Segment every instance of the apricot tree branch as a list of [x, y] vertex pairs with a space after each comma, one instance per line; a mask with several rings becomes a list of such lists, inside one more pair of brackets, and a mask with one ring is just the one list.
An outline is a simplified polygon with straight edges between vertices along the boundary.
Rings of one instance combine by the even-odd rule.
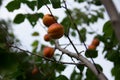
[[120, 16], [112, 0], [101, 0], [102, 3], [106, 9], [107, 12], [109, 16], [113, 26], [113, 28], [115, 32], [117, 38], [118, 38], [120, 44]]
[[81, 62], [85, 64], [85, 66], [89, 68], [96, 76], [99, 80], [108, 80], [104, 74], [100, 71], [99, 70], [99, 74], [95, 66], [93, 65], [95, 64], [93, 64], [87, 59], [80, 54], [78, 55], [75, 53], [69, 51], [65, 49], [60, 47], [59, 44], [59, 43], [56, 39], [55, 43], [55, 47], [61, 51], [65, 54], [71, 57], [77, 58], [76, 59], [81, 61]]
[[28, 54], [34, 55], [38, 57], [42, 58], [48, 61], [54, 62], [60, 64], [64, 64], [77, 65], [83, 65], [85, 64], [81, 62], [77, 63], [69, 62], [64, 62], [59, 60], [59, 61], [54, 60], [56, 59], [52, 59], [39, 55], [26, 50], [24, 50], [16, 46], [11, 45], [9, 44], [8, 46], [19, 50], [23, 52], [30, 53]]

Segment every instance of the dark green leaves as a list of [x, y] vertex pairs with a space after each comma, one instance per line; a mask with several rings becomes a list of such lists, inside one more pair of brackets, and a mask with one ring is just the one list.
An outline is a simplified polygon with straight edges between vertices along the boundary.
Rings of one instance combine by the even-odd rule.
[[92, 58], [90, 57], [95, 58], [98, 56], [98, 52], [95, 50], [88, 50], [85, 52], [85, 56], [88, 58]]
[[43, 17], [43, 14], [41, 13], [36, 13], [34, 14], [17, 14], [14, 19], [14, 23], [19, 24], [23, 22], [24, 22], [25, 18], [27, 18], [31, 25], [34, 26], [35, 26], [38, 20], [38, 19]]
[[11, 2], [7, 4], [6, 9], [7, 7], [8, 11], [12, 12], [13, 11], [20, 8], [20, 2], [18, 1], [11, 1]]
[[94, 0], [91, 2], [97, 6], [101, 6], [102, 4], [100, 0]]
[[39, 43], [38, 39], [37, 41], [36, 39], [32, 44], [33, 47], [37, 47]]
[[82, 78], [82, 74], [81, 74], [77, 72], [75, 71], [77, 70], [73, 70], [72, 74], [71, 75], [70, 80], [81, 80]]
[[34, 32], [33, 34], [32, 32], [32, 36], [39, 36], [39, 33], [38, 32]]
[[62, 75], [58, 76], [55, 80], [68, 80], [68, 78], [66, 76]]
[[17, 24], [19, 24], [23, 22], [24, 22], [25, 16], [24, 14], [17, 14], [16, 17], [15, 17], [13, 22]]
[[[80, 31], [80, 33], [82, 37], [83, 38], [79, 40], [82, 42], [85, 41], [86, 39], [86, 28], [82, 28]], [[82, 41], [82, 40], [83, 40], [84, 41]]]
[[39, 9], [43, 6], [50, 3], [50, 1], [48, 0], [37, 0], [37, 8]]
[[120, 75], [120, 65], [116, 65], [112, 68], [112, 72], [111, 70], [113, 76], [115, 76], [115, 80], [119, 80], [120, 78], [119, 73]]
[[108, 21], [104, 24], [103, 28], [103, 32], [104, 32], [106, 36], [111, 36], [111, 35], [113, 32], [112, 25], [110, 21]]
[[60, 8], [61, 7], [61, 3], [60, 0], [50, 0], [52, 4], [53, 8]]
[[39, 16], [36, 14], [27, 14], [27, 18], [33, 27], [34, 26], [35, 26], [38, 20]]
[[36, 13], [34, 14], [27, 14], [27, 18], [29, 22], [30, 22], [32, 26], [35, 26], [39, 18], [43, 17], [43, 14], [41, 13]]
[[60, 73], [64, 70], [66, 66], [62, 64], [55, 64], [56, 68], [56, 70]]
[[35, 1], [25, 1], [28, 7], [32, 10], [34, 10], [37, 2]]

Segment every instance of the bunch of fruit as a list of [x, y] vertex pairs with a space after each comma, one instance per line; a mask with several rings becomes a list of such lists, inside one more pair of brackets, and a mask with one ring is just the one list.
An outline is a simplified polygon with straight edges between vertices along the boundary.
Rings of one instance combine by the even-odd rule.
[[[44, 40], [46, 41], [50, 41], [52, 39], [57, 39], [61, 38], [64, 34], [64, 28], [61, 24], [57, 23], [57, 22], [54, 16], [50, 14], [47, 14], [43, 16], [43, 23], [48, 29], [47, 34], [44, 35]], [[54, 54], [55, 49], [51, 47], [46, 46], [43, 50], [43, 56], [48, 57], [46, 58], [51, 58]]]
[[54, 16], [50, 14], [45, 14], [47, 15], [44, 15], [43, 19], [43, 23], [47, 28], [48, 26], [48, 30], [47, 33], [44, 37], [45, 42], [46, 41], [50, 41], [52, 39], [57, 39], [61, 38], [64, 34], [64, 28], [61, 24], [57, 23], [57, 22]]
[[88, 50], [95, 50], [99, 44], [100, 42], [98, 38], [94, 38], [91, 44], [91, 45], [88, 46]]

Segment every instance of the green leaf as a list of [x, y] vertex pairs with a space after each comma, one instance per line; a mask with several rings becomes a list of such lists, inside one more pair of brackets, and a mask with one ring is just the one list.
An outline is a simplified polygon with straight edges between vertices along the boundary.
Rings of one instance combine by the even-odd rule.
[[81, 71], [79, 72], [83, 72], [84, 68], [84, 65], [77, 65], [77, 68]]
[[113, 62], [116, 63], [120, 64], [119, 60], [120, 62], [120, 52], [115, 50], [110, 50], [108, 51], [107, 52], [105, 56], [105, 58], [109, 59], [108, 60]]
[[8, 3], [6, 7], [8, 10], [9, 11], [11, 12], [15, 10], [20, 8], [20, 2], [18, 1], [12, 1]]
[[36, 1], [26, 1], [26, 3], [31, 10], [34, 10], [36, 5]]
[[14, 53], [8, 52], [4, 49], [0, 48], [0, 70], [3, 69], [10, 69], [15, 63], [16, 65], [17, 59], [16, 58], [16, 54]]
[[114, 66], [111, 71], [113, 76], [115, 76], [115, 80], [119, 80], [120, 78], [119, 73], [120, 75], [120, 65], [114, 65]]
[[61, 3], [60, 0], [50, 0], [52, 4], [53, 8], [60, 8], [61, 7]]
[[37, 47], [39, 43], [38, 39], [37, 41], [36, 39], [32, 44], [33, 47]]
[[103, 29], [103, 31], [106, 36], [106, 37], [111, 36], [111, 35], [113, 32], [113, 30], [112, 25], [110, 21], [108, 21], [104, 24]]
[[90, 22], [94, 23], [95, 22], [98, 20], [98, 16], [94, 15], [91, 15]]
[[39, 9], [43, 6], [47, 4], [50, 4], [50, 1], [48, 0], [37, 0], [37, 4], [38, 2], [37, 7]]
[[27, 18], [33, 27], [35, 26], [40, 16], [36, 13], [37, 14], [27, 14]]
[[39, 33], [38, 32], [34, 32], [33, 34], [32, 32], [32, 36], [39, 36]]
[[64, 72], [64, 70], [66, 66], [62, 64], [54, 64], [56, 65], [56, 69], [60, 74], [63, 70]]
[[83, 41], [80, 39], [81, 42], [85, 41], [86, 39], [86, 29], [84, 28], [83, 27], [80, 31], [81, 36], [82, 36]]
[[75, 31], [72, 31], [71, 34], [74, 38], [76, 35]]
[[17, 24], [24, 22], [25, 18], [25, 15], [21, 14], [17, 14], [15, 17], [13, 22]]
[[68, 35], [69, 33], [69, 28], [71, 27], [71, 23], [68, 17], [65, 17], [62, 21], [61, 23], [64, 27], [65, 34]]
[[54, 80], [69, 80], [66, 76], [62, 75], [60, 75]]
[[87, 68], [86, 77], [86, 79], [84, 80], [99, 80], [97, 78], [90, 69]]
[[82, 74], [78, 73], [74, 70], [73, 71], [70, 77], [70, 80], [81, 80], [82, 78]]
[[98, 55], [98, 51], [94, 50], [86, 50], [85, 55], [86, 57], [90, 58], [93, 57], [91, 58], [96, 58]]
[[101, 6], [102, 4], [100, 0], [94, 0], [91, 2], [97, 6]]
[[84, 2], [84, 0], [78, 0], [79, 3]]

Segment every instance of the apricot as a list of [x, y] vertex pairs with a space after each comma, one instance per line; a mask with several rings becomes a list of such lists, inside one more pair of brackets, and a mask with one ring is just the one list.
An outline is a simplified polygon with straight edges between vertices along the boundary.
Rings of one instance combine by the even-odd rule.
[[54, 53], [54, 48], [46, 46], [43, 50], [43, 56], [48, 57], [46, 58], [50, 58], [53, 57]]
[[44, 37], [45, 42], [46, 41], [50, 41], [51, 40], [51, 36], [50, 38], [49, 34], [45, 34]]
[[92, 42], [92, 45], [98, 46], [100, 42], [98, 38], [94, 38]]
[[34, 75], [38, 73], [39, 73], [39, 68], [38, 70], [37, 66], [34, 66], [33, 70], [32, 71], [32, 75]]
[[64, 34], [64, 28], [61, 24], [57, 23], [53, 23], [55, 24], [50, 25], [48, 29], [48, 33], [52, 39], [57, 39], [61, 38]]
[[47, 14], [43, 16], [43, 24], [47, 26], [48, 28], [51, 24], [56, 23], [56, 20], [53, 15], [49, 14]]
[[88, 48], [88, 50], [95, 50], [96, 48], [96, 46], [94, 45], [89, 45]]

